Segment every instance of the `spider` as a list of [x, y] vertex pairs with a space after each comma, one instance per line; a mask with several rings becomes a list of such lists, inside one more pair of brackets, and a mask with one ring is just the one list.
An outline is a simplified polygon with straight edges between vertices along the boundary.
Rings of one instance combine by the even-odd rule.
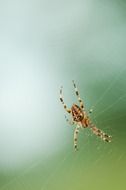
[[[73, 104], [71, 108], [72, 109], [67, 108], [66, 104], [64, 102], [62, 92], [62, 88], [61, 86], [60, 93], [60, 100], [63, 105], [65, 110], [70, 114], [71, 114], [72, 118], [70, 122], [66, 117], [66, 121], [71, 125], [74, 125], [75, 123], [76, 127], [74, 131], [74, 149], [77, 150], [78, 150], [77, 142], [78, 138], [79, 129], [82, 128], [90, 128], [93, 133], [98, 136], [104, 141], [109, 142], [111, 142], [111, 136], [108, 135], [101, 130], [96, 127], [91, 121], [87, 113], [84, 108], [84, 104], [79, 95], [79, 93], [77, 89], [76, 85], [74, 81], [73, 82], [72, 80], [73, 84], [77, 98], [78, 98], [78, 101], [80, 105], [78, 106], [77, 104]], [[93, 109], [89, 110], [89, 114], [91, 114], [93, 110], [91, 110]]]

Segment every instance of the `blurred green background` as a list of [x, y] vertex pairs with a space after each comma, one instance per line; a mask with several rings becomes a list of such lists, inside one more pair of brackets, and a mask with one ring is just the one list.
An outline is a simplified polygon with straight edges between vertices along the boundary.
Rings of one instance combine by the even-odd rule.
[[[61, 1], [55, 0], [51, 1], [37, 0], [6, 0], [0, 2], [0, 190], [57, 190], [61, 189], [74, 190], [81, 190], [85, 189], [92, 190], [122, 190], [126, 189], [126, 137], [126, 57], [126, 0], [117, 1], [99, 0], [80, 0], [76, 1], [68, 0]], [[64, 98], [66, 103], [69, 107], [77, 101], [72, 84], [73, 79], [75, 80], [82, 98], [84, 100], [86, 111], [93, 107], [93, 111], [91, 118], [96, 126], [112, 136], [113, 138], [111, 143], [102, 142], [99, 138], [93, 135], [90, 130], [86, 129], [80, 131], [79, 138], [79, 151], [74, 153], [73, 144], [73, 137], [74, 127], [68, 126], [64, 117], [65, 112], [59, 100], [59, 87], [63, 85]]]

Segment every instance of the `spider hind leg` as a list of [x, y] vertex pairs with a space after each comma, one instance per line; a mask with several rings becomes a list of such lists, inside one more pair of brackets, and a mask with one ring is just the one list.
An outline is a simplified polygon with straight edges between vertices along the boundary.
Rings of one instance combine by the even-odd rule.
[[100, 137], [103, 141], [110, 142], [111, 142], [111, 136], [108, 135], [96, 127], [94, 126], [92, 127], [91, 128], [92, 132], [96, 135]]
[[79, 130], [80, 126], [78, 124], [76, 128], [75, 127], [74, 136], [74, 148], [76, 152], [78, 149], [77, 143]]

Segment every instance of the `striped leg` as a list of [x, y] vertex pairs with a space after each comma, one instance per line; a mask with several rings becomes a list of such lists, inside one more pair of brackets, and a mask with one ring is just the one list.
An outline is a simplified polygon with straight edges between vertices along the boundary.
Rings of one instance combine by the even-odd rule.
[[60, 93], [60, 101], [61, 101], [63, 105], [65, 110], [69, 113], [71, 113], [71, 109], [68, 109], [65, 103], [64, 102], [62, 92], [62, 88], [61, 86]]
[[74, 132], [74, 146], [75, 150], [78, 150], [77, 143], [79, 130], [80, 126], [78, 125], [77, 125]]
[[96, 127], [94, 126], [92, 126], [91, 129], [94, 134], [98, 136], [103, 140], [107, 142], [111, 142], [111, 136], [108, 135]]
[[78, 98], [78, 100], [80, 104], [81, 109], [84, 109], [84, 105], [83, 102], [80, 97], [79, 94], [78, 90], [74, 81], [72, 81], [74, 86], [75, 92]]

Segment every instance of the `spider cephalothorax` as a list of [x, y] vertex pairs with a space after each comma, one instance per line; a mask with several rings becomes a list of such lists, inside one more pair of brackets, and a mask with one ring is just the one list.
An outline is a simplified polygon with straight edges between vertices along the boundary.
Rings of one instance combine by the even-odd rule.
[[[101, 139], [107, 142], [111, 142], [111, 136], [110, 136], [106, 134], [102, 131], [99, 129], [93, 124], [92, 123], [87, 114], [85, 110], [84, 111], [84, 106], [83, 102], [80, 97], [76, 85], [73, 80], [74, 89], [75, 87], [75, 92], [78, 98], [78, 100], [80, 104], [80, 106], [76, 105], [78, 104], [73, 104], [71, 108], [72, 109], [68, 109], [65, 103], [64, 102], [62, 94], [62, 87], [60, 90], [60, 100], [64, 106], [64, 108], [68, 113], [72, 115], [72, 121], [66, 120], [71, 124], [75, 124], [78, 126], [75, 128], [74, 135], [74, 146], [76, 151], [77, 149], [77, 140], [79, 129], [80, 128], [82, 127], [83, 128], [89, 127], [95, 135], [99, 136]], [[93, 111], [91, 110], [88, 112], [90, 113]]]
[[73, 120], [77, 122], [81, 122], [84, 118], [84, 113], [82, 109], [77, 105], [75, 104], [73, 104], [71, 108], [71, 109]]

